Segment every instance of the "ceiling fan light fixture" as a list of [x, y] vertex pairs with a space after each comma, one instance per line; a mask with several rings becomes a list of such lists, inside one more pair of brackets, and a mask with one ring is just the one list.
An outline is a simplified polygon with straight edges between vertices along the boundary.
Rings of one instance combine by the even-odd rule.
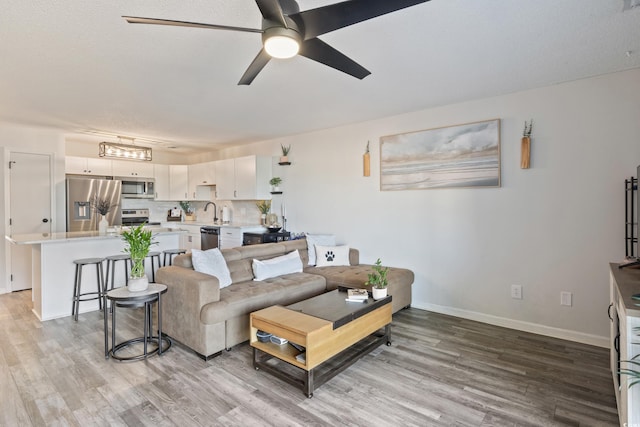
[[263, 38], [264, 49], [272, 58], [285, 59], [293, 57], [297, 55], [299, 51], [302, 38], [298, 32], [291, 28], [275, 27], [265, 31]]
[[267, 52], [271, 57], [281, 59], [285, 59], [293, 57], [298, 53], [299, 49], [299, 45], [297, 41], [287, 36], [274, 36], [269, 38], [265, 42], [264, 47]]

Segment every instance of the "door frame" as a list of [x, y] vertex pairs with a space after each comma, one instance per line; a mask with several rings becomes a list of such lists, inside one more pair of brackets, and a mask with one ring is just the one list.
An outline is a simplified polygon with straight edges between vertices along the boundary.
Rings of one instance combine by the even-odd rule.
[[[51, 232], [54, 233], [57, 228], [56, 193], [55, 171], [56, 157], [55, 152], [49, 151], [38, 151], [15, 148], [5, 147], [3, 151], [4, 159], [3, 166], [4, 188], [4, 235], [11, 235], [11, 225], [9, 225], [9, 219], [11, 215], [10, 196], [11, 189], [9, 164], [12, 153], [17, 153], [48, 156], [49, 161], [50, 198]], [[5, 266], [4, 270], [5, 274], [5, 288], [0, 287], [0, 294], [5, 293], [12, 292], [11, 271], [11, 245], [13, 244], [5, 239]]]

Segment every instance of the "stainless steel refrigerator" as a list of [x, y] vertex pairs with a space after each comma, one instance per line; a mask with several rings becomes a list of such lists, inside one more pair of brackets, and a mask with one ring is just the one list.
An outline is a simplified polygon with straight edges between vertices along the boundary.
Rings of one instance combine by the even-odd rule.
[[67, 215], [67, 231], [90, 231], [98, 229], [98, 224], [101, 219], [101, 215], [91, 207], [91, 203], [100, 200], [108, 200], [113, 207], [106, 216], [109, 226], [117, 225], [121, 225], [121, 181], [117, 180], [96, 179], [86, 178], [67, 178], [66, 183]]

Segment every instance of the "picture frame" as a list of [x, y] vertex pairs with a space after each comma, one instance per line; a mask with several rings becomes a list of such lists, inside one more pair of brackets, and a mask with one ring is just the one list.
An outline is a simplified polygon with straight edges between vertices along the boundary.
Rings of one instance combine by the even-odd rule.
[[395, 191], [416, 189], [497, 187], [501, 186], [500, 119], [488, 120], [380, 137], [380, 191]]

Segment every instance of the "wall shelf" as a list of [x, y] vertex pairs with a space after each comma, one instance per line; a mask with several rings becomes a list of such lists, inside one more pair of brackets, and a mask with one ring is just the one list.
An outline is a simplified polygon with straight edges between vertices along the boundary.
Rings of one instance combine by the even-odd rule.
[[280, 194], [284, 193], [281, 191], [274, 191], [270, 192], [272, 195]]
[[279, 162], [278, 164], [282, 166], [287, 166], [291, 165], [291, 162]]

